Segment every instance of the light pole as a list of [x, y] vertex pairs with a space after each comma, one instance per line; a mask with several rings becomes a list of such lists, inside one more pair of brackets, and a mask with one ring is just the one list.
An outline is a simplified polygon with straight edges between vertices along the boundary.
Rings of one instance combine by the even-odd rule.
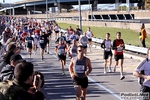
[[10, 1], [10, 16], [11, 14], [11, 0]]
[[130, 0], [126, 0], [126, 11], [129, 12], [130, 12]]
[[34, 15], [35, 13], [35, 0], [34, 1]]
[[81, 10], [81, 2], [82, 1], [78, 0], [79, 10], [79, 26], [82, 31], [82, 23]]
[[46, 19], [48, 22], [48, 7], [47, 0], [46, 1]]

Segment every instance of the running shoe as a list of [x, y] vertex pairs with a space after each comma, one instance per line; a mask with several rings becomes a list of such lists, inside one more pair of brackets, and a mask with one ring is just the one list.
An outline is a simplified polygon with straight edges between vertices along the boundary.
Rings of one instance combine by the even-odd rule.
[[111, 72], [112, 72], [111, 68], [108, 68], [108, 71]]
[[62, 75], [65, 75], [64, 71], [63, 73], [62, 71]]
[[113, 71], [116, 72], [116, 68], [114, 68]]
[[125, 79], [125, 76], [121, 76], [120, 79], [121, 80]]
[[104, 74], [108, 73], [107, 72], [104, 68]]

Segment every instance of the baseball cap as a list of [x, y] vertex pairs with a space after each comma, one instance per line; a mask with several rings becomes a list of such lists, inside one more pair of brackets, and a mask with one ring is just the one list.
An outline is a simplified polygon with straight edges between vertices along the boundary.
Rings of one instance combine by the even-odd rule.
[[16, 61], [21, 61], [19, 62], [24, 61], [26, 61], [20, 56], [22, 55], [17, 54], [13, 54], [10, 59], [11, 62], [13, 59], [14, 63]]

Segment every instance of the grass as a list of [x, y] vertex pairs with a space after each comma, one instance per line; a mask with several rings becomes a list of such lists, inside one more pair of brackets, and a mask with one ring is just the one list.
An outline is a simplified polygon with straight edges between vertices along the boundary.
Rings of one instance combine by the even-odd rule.
[[[121, 32], [122, 34], [122, 36], [121, 36], [125, 43], [126, 44], [138, 45], [141, 46], [141, 43], [139, 39], [139, 33], [135, 31], [129, 29], [113, 28], [103, 27], [99, 27], [91, 26], [91, 29], [94, 34], [94, 37], [100, 38], [104, 39], [105, 38], [105, 34], [108, 33], [110, 33], [110, 37], [112, 41], [113, 40], [116, 38], [116, 32]], [[62, 29], [66, 29], [70, 26], [72, 26], [73, 29], [77, 28], [76, 27], [76, 25], [74, 24], [58, 23], [58, 24]], [[150, 47], [150, 37], [149, 35], [146, 39], [146, 46], [149, 47]], [[84, 32], [86, 31], [88, 26], [83, 26], [82, 28]]]

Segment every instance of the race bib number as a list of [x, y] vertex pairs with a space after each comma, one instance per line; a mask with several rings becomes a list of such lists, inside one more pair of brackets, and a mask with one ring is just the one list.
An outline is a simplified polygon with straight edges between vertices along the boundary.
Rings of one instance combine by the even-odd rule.
[[63, 49], [59, 49], [59, 54], [64, 54], [65, 52], [65, 50]]
[[32, 43], [32, 40], [28, 40], [28, 43]]
[[41, 40], [38, 42], [43, 43], [44, 43], [44, 40]]
[[122, 52], [123, 51], [123, 47], [119, 47], [118, 49], [117, 47], [117, 52]]
[[85, 66], [83, 65], [76, 65], [75, 68], [76, 72], [79, 73], [84, 73], [85, 71]]

